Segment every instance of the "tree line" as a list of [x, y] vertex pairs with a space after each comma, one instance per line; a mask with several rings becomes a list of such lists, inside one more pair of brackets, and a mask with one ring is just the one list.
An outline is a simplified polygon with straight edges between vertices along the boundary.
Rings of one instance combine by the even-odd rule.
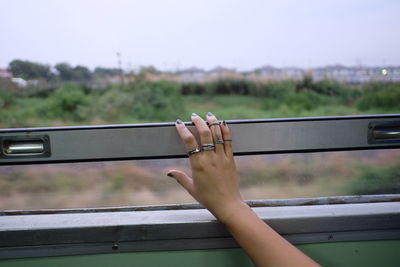
[[14, 77], [18, 77], [27, 80], [42, 79], [49, 82], [53, 81], [76, 82], [89, 82], [96, 76], [110, 76], [117, 75], [121, 74], [121, 70], [117, 68], [110, 68], [96, 67], [93, 72], [86, 67], [81, 65], [73, 66], [67, 63], [59, 63], [53, 66], [46, 64], [38, 63], [30, 61], [16, 59], [10, 62], [8, 66], [8, 70], [12, 73]]

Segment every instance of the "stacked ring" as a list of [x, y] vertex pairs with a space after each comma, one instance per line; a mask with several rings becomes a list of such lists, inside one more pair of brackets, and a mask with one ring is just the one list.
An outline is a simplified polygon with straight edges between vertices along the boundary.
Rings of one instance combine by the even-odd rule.
[[207, 151], [216, 149], [215, 148], [215, 145], [213, 144], [204, 144], [201, 146], [203, 151]]
[[222, 141], [227, 142], [232, 142], [232, 139], [225, 139]]
[[216, 139], [215, 144], [224, 144], [224, 140], [217, 140]]
[[200, 148], [197, 148], [187, 151], [187, 155], [190, 156], [197, 153], [201, 152], [203, 150], [198, 149]]
[[222, 123], [218, 122], [212, 122], [214, 123], [209, 123], [210, 128], [212, 126], [220, 125]]

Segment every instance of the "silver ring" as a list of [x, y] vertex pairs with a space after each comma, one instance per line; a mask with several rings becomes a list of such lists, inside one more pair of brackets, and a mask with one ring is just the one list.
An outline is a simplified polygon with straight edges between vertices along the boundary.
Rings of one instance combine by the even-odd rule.
[[227, 142], [232, 142], [232, 139], [225, 139], [222, 141]]
[[187, 151], [187, 155], [190, 156], [197, 153], [201, 152], [202, 151], [198, 148], [197, 148]]
[[215, 144], [224, 144], [224, 140], [217, 140], [216, 139]]
[[214, 123], [209, 123], [209, 127], [218, 125], [218, 126], [222, 123], [218, 122], [212, 122]]
[[201, 146], [203, 151], [207, 151], [216, 149], [215, 148], [215, 145], [213, 144], [204, 144]]

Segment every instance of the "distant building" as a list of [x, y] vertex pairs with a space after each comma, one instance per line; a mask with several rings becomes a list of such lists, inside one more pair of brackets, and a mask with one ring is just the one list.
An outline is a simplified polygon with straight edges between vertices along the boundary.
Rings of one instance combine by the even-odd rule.
[[12, 73], [5, 69], [0, 68], [0, 78], [11, 78], [13, 77]]
[[11, 81], [17, 85], [18, 87], [23, 88], [27, 86], [28, 84], [28, 82], [27, 81], [23, 79], [18, 77], [13, 77], [15, 78], [11, 78]]
[[394, 67], [390, 66], [384, 67], [347, 67], [340, 65], [336, 65], [334, 66], [329, 66], [320, 68], [316, 68], [311, 70], [313, 80], [318, 81], [325, 79], [333, 80], [345, 83], [350, 83], [359, 84], [378, 81], [385, 81], [400, 82], [400, 67]]
[[201, 82], [205, 80], [206, 78], [206, 71], [205, 71], [202, 69], [194, 67], [190, 67], [192, 68], [185, 69], [178, 72], [177, 71], [178, 77], [179, 75], [178, 81], [183, 83], [194, 82]]
[[254, 73], [259, 76], [261, 76], [263, 80], [294, 80], [299, 80], [303, 78], [304, 76], [304, 70], [300, 68], [291, 67], [283, 68], [277, 68], [270, 66], [265, 66], [254, 70]]

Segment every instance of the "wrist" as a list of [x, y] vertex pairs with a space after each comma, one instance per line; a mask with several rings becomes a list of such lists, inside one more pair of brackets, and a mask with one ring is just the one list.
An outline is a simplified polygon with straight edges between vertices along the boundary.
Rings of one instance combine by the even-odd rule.
[[237, 217], [249, 212], [251, 209], [244, 201], [240, 200], [240, 201], [230, 203], [230, 205], [228, 206], [224, 206], [220, 211], [214, 212], [213, 213], [220, 222], [226, 225], [231, 223], [235, 221]]

